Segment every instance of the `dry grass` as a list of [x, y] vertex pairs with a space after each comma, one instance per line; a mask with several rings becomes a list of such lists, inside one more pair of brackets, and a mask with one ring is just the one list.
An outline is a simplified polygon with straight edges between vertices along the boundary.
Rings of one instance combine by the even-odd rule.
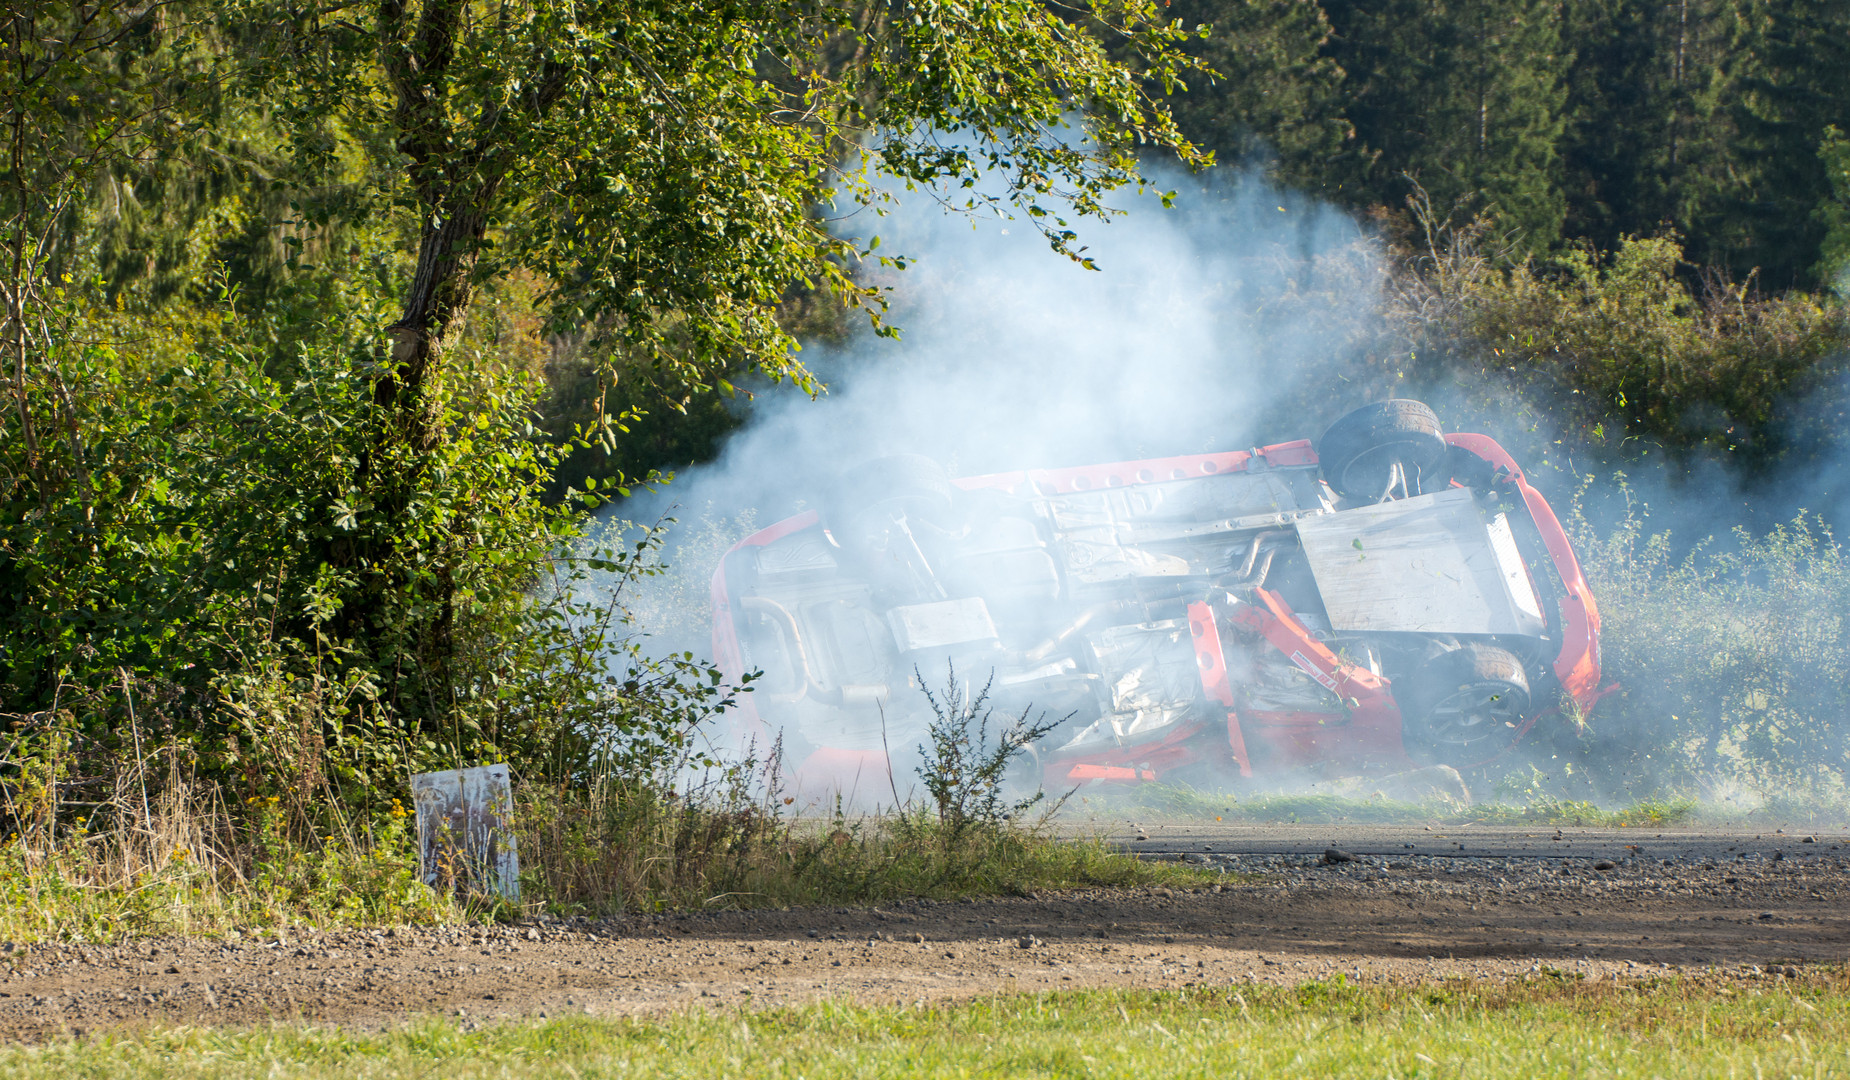
[[1196, 871], [1138, 862], [1095, 842], [1060, 841], [1042, 829], [999, 822], [949, 833], [923, 810], [887, 817], [812, 819], [789, 814], [775, 793], [752, 799], [750, 779], [733, 772], [690, 792], [606, 778], [581, 787], [517, 787], [517, 838], [522, 862], [524, 908], [442, 894], [420, 881], [413, 817], [397, 800], [367, 817], [348, 810], [332, 789], [285, 789], [283, 795], [234, 797], [190, 774], [178, 747], [160, 748], [105, 771], [71, 753], [69, 739], [16, 740], [3, 806], [13, 825], [0, 846], [0, 940], [102, 942], [139, 934], [206, 933], [286, 925], [325, 927], [444, 922], [511, 916], [534, 910], [593, 915], [623, 911], [881, 902], [902, 897], [1019, 894], [1052, 888], [1195, 881]]

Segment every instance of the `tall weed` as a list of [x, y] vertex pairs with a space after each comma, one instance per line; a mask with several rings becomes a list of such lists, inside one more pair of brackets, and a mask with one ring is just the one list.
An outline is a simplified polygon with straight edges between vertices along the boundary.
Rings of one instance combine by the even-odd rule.
[[1573, 750], [1584, 766], [1613, 782], [1702, 788], [1714, 798], [1795, 788], [1841, 799], [1850, 767], [1850, 557], [1818, 520], [1805, 514], [1758, 537], [1741, 530], [1677, 556], [1669, 533], [1648, 533], [1637, 508], [1608, 531], [1596, 531], [1580, 518], [1575, 542], [1603, 614], [1602, 647], [1606, 675], [1623, 689], [1600, 704]]

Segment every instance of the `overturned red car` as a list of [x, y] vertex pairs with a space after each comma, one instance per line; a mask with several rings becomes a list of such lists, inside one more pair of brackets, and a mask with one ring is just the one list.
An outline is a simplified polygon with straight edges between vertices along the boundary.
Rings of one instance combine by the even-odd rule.
[[1591, 708], [1600, 696], [1599, 614], [1558, 518], [1507, 453], [1487, 435], [1445, 433], [1427, 405], [1398, 398], [1357, 409], [1321, 437], [1239, 451], [954, 478], [929, 459], [907, 456], [866, 462], [815, 510], [773, 524], [731, 548], [712, 577], [715, 658], [731, 677], [763, 672], [736, 715], [743, 731], [765, 746], [779, 733], [788, 765], [805, 791], [886, 792], [890, 774], [901, 775], [927, 717], [918, 682], [941, 683], [948, 667], [989, 688], [997, 709], [1068, 718], [1029, 751], [1050, 790], [1096, 780], [1178, 780], [1384, 773], [1433, 764], [1472, 767], [1504, 755], [1545, 715]]

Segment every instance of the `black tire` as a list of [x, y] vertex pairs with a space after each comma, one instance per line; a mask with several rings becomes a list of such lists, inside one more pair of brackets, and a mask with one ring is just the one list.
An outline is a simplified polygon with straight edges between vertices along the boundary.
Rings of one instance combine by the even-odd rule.
[[1429, 659], [1394, 687], [1403, 718], [1403, 744], [1409, 756], [1427, 763], [1465, 767], [1481, 764], [1510, 746], [1531, 707], [1531, 692], [1523, 664], [1515, 655], [1499, 647], [1472, 643]]
[[1381, 498], [1389, 483], [1393, 464], [1400, 463], [1406, 473], [1410, 495], [1440, 489], [1448, 480], [1449, 447], [1435, 412], [1424, 403], [1409, 399], [1389, 399], [1354, 410], [1331, 425], [1316, 446], [1325, 479], [1337, 493], [1347, 498], [1372, 502]]
[[921, 455], [907, 454], [870, 460], [844, 473], [828, 503], [827, 523], [840, 544], [862, 548], [883, 546], [882, 538], [896, 517], [903, 514], [909, 521], [939, 524], [948, 521], [952, 508], [954, 489], [947, 471], [935, 460]]

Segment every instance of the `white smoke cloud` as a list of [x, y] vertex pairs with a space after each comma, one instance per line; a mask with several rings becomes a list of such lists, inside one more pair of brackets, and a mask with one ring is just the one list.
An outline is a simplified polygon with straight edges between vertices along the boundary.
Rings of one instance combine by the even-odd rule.
[[[1059, 255], [1029, 222], [949, 214], [927, 193], [902, 194], [887, 217], [865, 212], [837, 227], [845, 235], [879, 233], [881, 253], [904, 257], [908, 269], [870, 271], [892, 294], [890, 321], [903, 331], [896, 342], [861, 328], [843, 345], [811, 344], [802, 357], [828, 387], [817, 399], [788, 386], [759, 386], [745, 424], [728, 438], [715, 461], [679, 471], [672, 483], [614, 506], [606, 517], [641, 523], [674, 516], [664, 555], [670, 573], [631, 584], [631, 609], [655, 652], [711, 653], [706, 584], [726, 544], [743, 532], [828, 501], [835, 479], [860, 462], [901, 452], [930, 456], [958, 475], [1201, 453], [1319, 435], [1327, 422], [1362, 400], [1331, 395], [1322, 415], [1263, 420], [1280, 397], [1329, 374], [1329, 325], [1300, 323], [1303, 306], [1276, 302], [1304, 290], [1334, 294], [1351, 323], [1377, 303], [1378, 248], [1347, 214], [1230, 173], [1203, 181], [1178, 175], [1173, 209], [1156, 194], [1125, 194], [1123, 216], [1078, 225], [1096, 272]], [[903, 758], [923, 733], [891, 708], [894, 751]], [[1323, 266], [1340, 281], [1315, 280]]]
[[[1078, 226], [1096, 273], [1058, 256], [1029, 222], [957, 217], [922, 193], [903, 195], [888, 218], [864, 214], [841, 225], [843, 235], [879, 233], [882, 252], [905, 256], [910, 268], [878, 278], [891, 287], [898, 342], [860, 331], [842, 346], [811, 344], [803, 357], [829, 388], [815, 400], [788, 386], [760, 387], [745, 422], [711, 463], [682, 469], [671, 484], [625, 501], [607, 516], [641, 522], [677, 516], [665, 557], [673, 572], [642, 583], [634, 608], [659, 649], [709, 654], [705, 585], [721, 550], [738, 533], [826, 501], [833, 479], [859, 462], [896, 453], [927, 454], [960, 475], [1194, 453], [1317, 436], [1334, 417], [1380, 394], [1340, 382], [1359, 343], [1343, 338], [1377, 310], [1388, 269], [1369, 230], [1343, 212], [1235, 173], [1202, 181], [1178, 177], [1176, 206], [1166, 210], [1154, 195], [1124, 197], [1125, 216]], [[1487, 431], [1518, 453], [1563, 512], [1574, 495], [1578, 470], [1547, 417], [1496, 390], [1488, 367], [1469, 387], [1433, 388], [1424, 396], [1462, 429]], [[1697, 462], [1680, 485], [1661, 467], [1631, 469], [1631, 494], [1653, 504], [1652, 530], [1673, 527], [1684, 545], [1746, 519], [1737, 480], [1721, 467]], [[1508, 764], [1552, 773], [1565, 767], [1533, 738]], [[1804, 505], [1836, 510], [1843, 487], [1807, 474]], [[1620, 729], [1617, 701], [1596, 719], [1595, 732], [1629, 746], [1645, 741]], [[1603, 484], [1588, 496], [1595, 505], [1624, 502], [1613, 485]], [[1648, 790], [1648, 776], [1633, 790], [1588, 792], [1618, 802]], [[916, 735], [895, 733], [896, 749]]]
[[[1030, 223], [949, 215], [924, 193], [902, 195], [892, 216], [848, 221], [843, 232], [878, 232], [884, 252], [905, 255], [910, 268], [884, 276], [893, 289], [892, 321], [904, 331], [898, 342], [863, 333], [845, 347], [812, 346], [803, 357], [829, 386], [815, 401], [787, 386], [761, 389], [746, 426], [729, 439], [716, 462], [683, 470], [667, 488], [620, 508], [630, 520], [649, 520], [666, 507], [756, 510], [766, 524], [820, 494], [832, 477], [858, 461], [903, 451], [936, 457], [956, 475], [1240, 448], [1262, 441], [1316, 436], [1327, 416], [1288, 430], [1259, 431], [1254, 420], [1277, 391], [1308, 374], [1318, 327], [1304, 327], [1300, 346], [1265, 325], [1264, 303], [1323, 254], [1354, 249], [1364, 235], [1350, 216], [1249, 179], [1198, 182], [1182, 177], [1175, 208], [1166, 210], [1154, 194], [1125, 197], [1125, 216], [1079, 226], [1099, 270], [1088, 270], [1054, 252]], [[1367, 293], [1349, 297], [1358, 306], [1375, 302]]]

